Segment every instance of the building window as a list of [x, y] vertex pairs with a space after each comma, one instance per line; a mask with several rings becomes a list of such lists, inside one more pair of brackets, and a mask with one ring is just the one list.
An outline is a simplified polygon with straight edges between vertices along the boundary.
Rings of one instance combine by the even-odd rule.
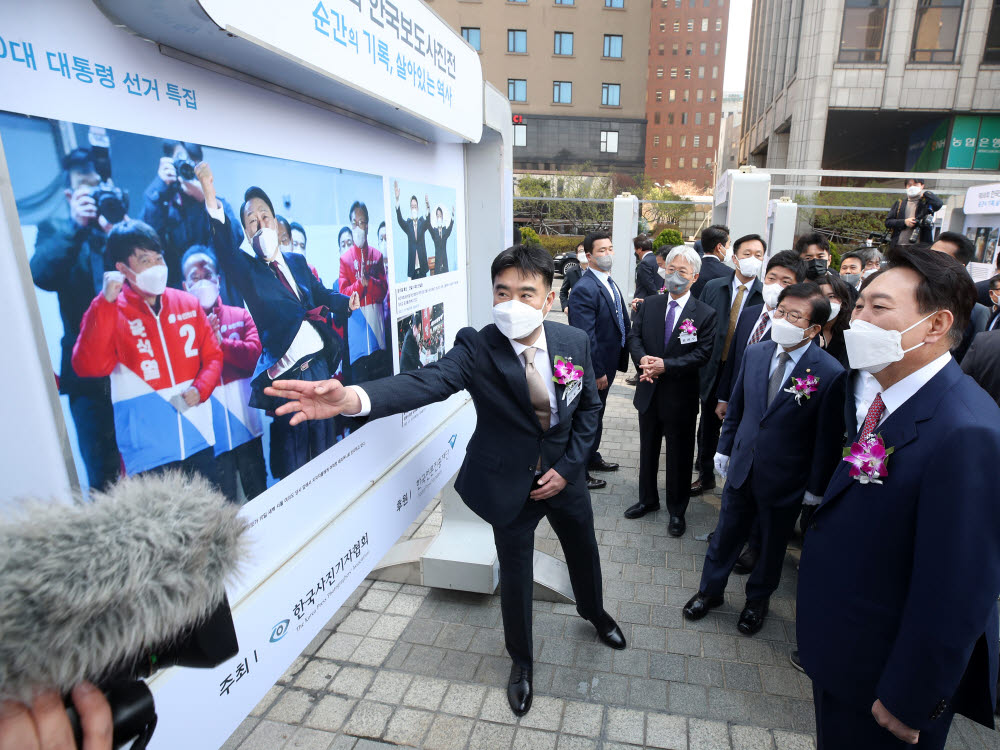
[[694, 121], [695, 125], [701, 125], [702, 123], [702, 113], [700, 112], [696, 112], [695, 114]]
[[717, 31], [721, 31], [722, 29], [722, 18], [720, 17], [715, 19], [715, 30]]
[[657, 148], [660, 144], [660, 137], [658, 136], [654, 136], [653, 139], [653, 146]]
[[526, 4], [528, 0], [507, 0], [507, 2], [515, 3], [519, 3]]
[[691, 42], [686, 44], [686, 49], [685, 53], [688, 57], [689, 56], [691, 55], [693, 50], [693, 46]]
[[573, 33], [567, 32], [554, 32], [554, 55], [560, 55], [569, 56], [573, 55]]
[[983, 63], [1000, 63], [1000, 0], [994, 0], [994, 4], [988, 29]]
[[719, 42], [714, 42], [713, 47], [713, 54], [717, 56], [720, 54], [721, 50], [721, 43]]
[[477, 51], [481, 51], [481, 29], [477, 27], [462, 27], [461, 32], [464, 39]]
[[514, 125], [514, 147], [522, 147], [526, 146], [526, 125], [522, 124]]
[[719, 68], [718, 66], [713, 66], [712, 69], [712, 79], [714, 80], [718, 78]]
[[662, 102], [663, 98], [663, 95], [662, 90], [657, 90], [655, 93], [655, 101], [660, 102]]
[[679, 139], [679, 145], [682, 149], [686, 147], [687, 136], [685, 135], [681, 135]]
[[670, 76], [673, 80], [677, 78], [678, 69], [676, 67], [672, 67], [670, 71]]
[[660, 124], [661, 122], [661, 113], [659, 112], [655, 112], [654, 115], [654, 124]]
[[664, 70], [662, 66], [658, 66], [656, 72], [656, 77], [659, 78], [663, 78], [664, 76]]
[[708, 124], [711, 126], [715, 125], [716, 117], [715, 113], [711, 112], [710, 114], [709, 112]]
[[690, 79], [691, 77], [691, 68], [689, 67], [685, 67], [684, 72], [684, 78], [686, 79]]
[[671, 159], [670, 157], [666, 157], [664, 161], [664, 168], [666, 169], [670, 169], [671, 167]]
[[602, 105], [609, 106], [620, 106], [620, 84], [614, 83], [602, 83]]
[[618, 153], [618, 131], [601, 131], [601, 145], [600, 149], [602, 153]]
[[702, 18], [701, 21], [701, 31], [704, 32], [708, 31], [709, 18]]
[[696, 93], [695, 101], [699, 103], [703, 101], [703, 91], [702, 89], [698, 89], [697, 88]]
[[680, 169], [684, 169], [685, 159], [684, 157], [680, 157], [678, 161], [678, 165]]
[[681, 125], [687, 125], [688, 123], [688, 114], [688, 112], [681, 113]]
[[526, 79], [508, 79], [508, 99], [512, 102], [522, 102], [526, 101]]
[[622, 58], [622, 35], [604, 35], [603, 56], [607, 58]]
[[703, 66], [699, 66], [698, 69], [698, 78], [700, 79], [704, 79], [705, 75], [705, 67]]
[[666, 23], [665, 21], [661, 21], [660, 23], [659, 21], [659, 28], [660, 32], [665, 32], [666, 30]]
[[675, 43], [675, 44], [672, 45], [672, 55], [676, 56], [678, 53], [679, 49], [679, 45]]
[[558, 5], [563, 5], [570, 6], [575, 5], [575, 0], [555, 0], [555, 4]]
[[688, 102], [689, 100], [689, 90], [685, 89], [682, 96], [682, 101], [684, 102]]
[[658, 161], [659, 161], [658, 157], [652, 157], [652, 167], [657, 169], [658, 165]]
[[508, 30], [508, 53], [526, 54], [527, 50], [526, 43], [526, 30]]
[[687, 30], [689, 31], [693, 31], [694, 29], [694, 21], [693, 19], [689, 19], [687, 23]]
[[707, 54], [707, 43], [702, 41], [699, 45], [699, 54], [703, 56]]
[[676, 90], [674, 89], [670, 89], [668, 93], [668, 101], [671, 102], [675, 101], [676, 95]]
[[911, 53], [911, 62], [945, 63], [952, 62], [955, 56], [955, 49], [962, 10], [962, 0], [919, 0], [917, 10]]
[[680, 21], [674, 21], [673, 28], [674, 32], [679, 32], [680, 30]]
[[889, 0], [846, 0], [838, 58], [838, 62], [881, 62], [887, 9]]
[[569, 104], [572, 103], [572, 82], [554, 81], [553, 84], [553, 103]]
[[711, 90], [710, 92], [709, 101], [713, 103], [717, 101], [717, 91], [715, 90]]
[[668, 124], [670, 125], [674, 125], [675, 121], [675, 117], [674, 113], [668, 113]]
[[609, 8], [613, 8], [620, 9], [624, 8], [624, 0], [604, 0], [604, 7]]
[[691, 161], [691, 165], [693, 169], [699, 168], [698, 167], [698, 159], [697, 157], [693, 157]]
[[714, 144], [714, 136], [712, 135], [708, 135], [707, 137], [707, 141], [706, 145], [708, 148], [712, 148]]
[[660, 43], [659, 45], [658, 43], [658, 53], [659, 57], [664, 55], [665, 48], [664, 44]]

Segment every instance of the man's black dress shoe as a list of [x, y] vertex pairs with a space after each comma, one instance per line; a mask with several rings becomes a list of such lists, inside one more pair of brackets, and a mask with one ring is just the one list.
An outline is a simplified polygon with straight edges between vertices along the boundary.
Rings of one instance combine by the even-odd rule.
[[737, 624], [738, 630], [745, 635], [753, 635], [760, 631], [763, 626], [768, 610], [768, 600], [761, 600], [759, 601], [748, 601], [742, 611]]
[[597, 631], [599, 639], [606, 645], [617, 650], [624, 650], [626, 647], [626, 641], [623, 633], [615, 621], [605, 612], [602, 616], [592, 623]]
[[649, 505], [645, 505], [640, 502], [631, 506], [624, 511], [624, 516], [629, 519], [637, 519], [649, 513], [659, 510], [661, 506], [659, 503]]
[[690, 489], [690, 496], [696, 496], [700, 495], [704, 492], [714, 490], [716, 486], [714, 479], [709, 481], [705, 481], [700, 478], [692, 483]]
[[620, 464], [614, 463], [610, 463], [602, 459], [590, 462], [587, 467], [589, 471], [594, 471], [609, 472], [618, 470]]
[[518, 716], [523, 716], [530, 710], [532, 699], [532, 673], [530, 668], [521, 667], [516, 664], [512, 664], [507, 691], [508, 701], [513, 712]]
[[724, 602], [724, 597], [720, 595], [714, 596], [710, 596], [699, 591], [696, 595], [689, 600], [682, 610], [684, 618], [692, 621], [696, 621], [701, 619], [712, 609], [722, 605]]
[[668, 532], [670, 536], [679, 537], [683, 535], [686, 529], [686, 520], [681, 516], [670, 516], [668, 524]]
[[601, 489], [606, 487], [607, 483], [605, 480], [596, 478], [591, 476], [592, 475], [587, 474], [586, 481], [587, 479], [587, 486], [589, 490]]
[[758, 551], [746, 545], [734, 566], [733, 571], [738, 574], [749, 574], [756, 565], [759, 558], [759, 551]]

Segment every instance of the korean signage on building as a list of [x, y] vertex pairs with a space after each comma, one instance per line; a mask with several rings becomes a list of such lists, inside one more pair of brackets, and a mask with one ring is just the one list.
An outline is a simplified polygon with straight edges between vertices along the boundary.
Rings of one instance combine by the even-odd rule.
[[961, 116], [954, 117], [945, 165], [946, 169], [969, 169], [989, 171], [1000, 169], [1000, 116]]

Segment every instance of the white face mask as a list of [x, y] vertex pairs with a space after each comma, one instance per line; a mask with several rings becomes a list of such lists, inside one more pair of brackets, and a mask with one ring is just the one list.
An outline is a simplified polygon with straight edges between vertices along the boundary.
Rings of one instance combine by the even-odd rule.
[[723, 261], [725, 263], [731, 263], [733, 258], [733, 250], [731, 246], [727, 246], [725, 250]]
[[360, 227], [354, 226], [356, 227], [352, 227], [352, 238], [355, 246], [360, 248], [366, 246], [367, 238], [365, 230]]
[[202, 279], [188, 286], [187, 291], [196, 297], [203, 308], [206, 309], [213, 307], [219, 295], [219, 286], [217, 282], [206, 279]]
[[924, 341], [904, 351], [901, 344], [902, 335], [933, 316], [935, 312], [918, 321], [903, 331], [883, 329], [864, 320], [856, 320], [852, 322], [850, 328], [844, 331], [844, 337], [850, 368], [876, 374], [890, 365], [903, 359], [904, 354], [923, 346]]
[[830, 301], [831, 308], [831, 312], [828, 318], [828, 322], [832, 321], [840, 314], [842, 307], [840, 301], [836, 302]]
[[760, 270], [762, 265], [762, 260], [754, 256], [740, 259], [736, 261], [738, 268], [744, 277], [756, 277]]
[[777, 344], [784, 347], [793, 347], [801, 343], [805, 335], [805, 330], [793, 324], [784, 318], [772, 320], [771, 335], [771, 339]]
[[417, 208], [411, 208], [411, 215], [412, 219], [416, 220], [419, 216], [419, 212]]
[[873, 268], [864, 271], [861, 275], [861, 279], [865, 279], [869, 277], [873, 274], [878, 272], [879, 269]]
[[659, 268], [658, 269], [658, 275], [663, 279], [667, 278], [666, 277], [666, 269], [661, 267]]
[[494, 322], [503, 335], [511, 339], [520, 339], [528, 335], [541, 326], [545, 315], [544, 310], [536, 308], [517, 300], [510, 300], [494, 305], [492, 309]]
[[923, 189], [920, 185], [912, 185], [906, 189], [906, 191], [908, 198], [918, 198], [920, 195]]
[[613, 265], [613, 255], [609, 254], [604, 255], [594, 255], [592, 259], [594, 266], [599, 270], [605, 273], [609, 272]]
[[165, 264], [161, 263], [150, 267], [135, 275], [135, 284], [138, 289], [148, 295], [158, 296], [163, 293], [167, 285], [168, 269]]
[[577, 254], [577, 258], [578, 262], [582, 265], [588, 265], [587, 254], [582, 252]]
[[772, 309], [776, 308], [780, 294], [783, 288], [782, 284], [776, 283], [763, 284], [762, 291], [762, 295], [764, 302], [768, 309]]
[[273, 259], [279, 248], [277, 232], [272, 228], [261, 228], [251, 239], [251, 244], [256, 254], [264, 260], [269, 261]]

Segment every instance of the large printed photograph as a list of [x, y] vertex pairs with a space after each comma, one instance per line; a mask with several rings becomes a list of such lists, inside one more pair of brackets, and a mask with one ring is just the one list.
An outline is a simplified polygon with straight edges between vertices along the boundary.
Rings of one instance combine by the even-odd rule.
[[454, 230], [456, 217], [456, 191], [450, 188], [392, 178], [391, 183], [393, 220], [392, 222], [395, 274], [395, 284], [446, 274], [458, 270], [458, 244]]
[[246, 503], [350, 434], [352, 421], [340, 418], [294, 426], [273, 411], [281, 403], [262, 392], [274, 378], [337, 379], [346, 384], [392, 374], [393, 354], [383, 182], [379, 176], [246, 153], [75, 123], [0, 112], [0, 131], [44, 331], [81, 489], [104, 489], [123, 476], [179, 468], [204, 475], [234, 503]]

